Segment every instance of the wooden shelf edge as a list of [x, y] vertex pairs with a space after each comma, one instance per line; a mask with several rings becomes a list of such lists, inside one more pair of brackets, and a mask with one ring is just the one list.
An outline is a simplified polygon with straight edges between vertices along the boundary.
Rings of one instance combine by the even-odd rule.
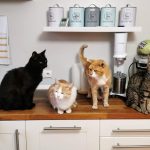
[[102, 26], [94, 27], [51, 27], [47, 26], [43, 28], [43, 32], [98, 32], [96, 33], [103, 32], [140, 32], [142, 31], [142, 27], [138, 26], [132, 27], [100, 27]]

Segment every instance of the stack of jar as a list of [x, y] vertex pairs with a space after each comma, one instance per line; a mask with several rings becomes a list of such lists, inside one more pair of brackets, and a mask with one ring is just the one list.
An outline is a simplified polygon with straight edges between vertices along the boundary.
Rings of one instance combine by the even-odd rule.
[[[69, 17], [68, 15], [69, 24], [66, 26], [75, 27], [94, 27], [99, 26], [108, 27], [112, 27], [116, 26], [116, 7], [113, 7], [109, 4], [108, 4], [104, 7], [101, 8], [101, 9], [94, 4], [92, 4], [88, 7], [84, 8], [85, 7], [81, 7], [77, 4], [73, 5], [75, 6], [69, 8]], [[124, 27], [127, 26], [135, 26], [136, 14], [136, 7], [133, 7], [129, 5], [128, 5], [125, 7], [121, 8], [119, 18], [119, 22], [118, 26]], [[60, 26], [60, 23], [64, 17], [64, 8], [59, 6], [57, 3], [54, 7], [49, 7], [48, 16], [48, 25], [54, 27]]]

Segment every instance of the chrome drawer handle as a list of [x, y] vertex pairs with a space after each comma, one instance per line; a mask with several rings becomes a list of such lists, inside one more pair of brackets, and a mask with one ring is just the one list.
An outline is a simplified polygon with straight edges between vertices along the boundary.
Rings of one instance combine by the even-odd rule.
[[150, 132], [150, 129], [122, 129], [118, 128], [114, 130], [111, 131], [114, 132]]
[[150, 148], [150, 145], [120, 145], [118, 142], [117, 145], [112, 146], [112, 148]]
[[81, 127], [73, 126], [75, 127], [55, 127], [49, 126], [51, 127], [44, 127], [43, 131], [44, 129], [44, 131], [49, 130], [81, 130]]
[[16, 146], [16, 150], [17, 150], [21, 149], [19, 147], [19, 133], [18, 129], [15, 130], [15, 134]]

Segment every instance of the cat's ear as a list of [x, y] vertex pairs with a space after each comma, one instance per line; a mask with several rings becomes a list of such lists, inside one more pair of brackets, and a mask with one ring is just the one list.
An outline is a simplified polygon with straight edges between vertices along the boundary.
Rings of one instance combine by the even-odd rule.
[[100, 60], [99, 65], [100, 67], [104, 68], [105, 66], [105, 62]]
[[34, 57], [38, 54], [37, 53], [35, 50], [32, 54], [32, 57]]
[[105, 66], [104, 62], [102, 62], [101, 65], [102, 68], [106, 67]]
[[47, 49], [43, 50], [40, 54], [45, 55], [46, 50]]

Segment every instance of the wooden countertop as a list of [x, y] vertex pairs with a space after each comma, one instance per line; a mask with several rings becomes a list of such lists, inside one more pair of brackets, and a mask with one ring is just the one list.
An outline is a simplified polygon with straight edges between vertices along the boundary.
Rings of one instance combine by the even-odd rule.
[[91, 99], [86, 99], [85, 96], [81, 95], [77, 100], [78, 104], [76, 108], [73, 108], [72, 113], [70, 114], [65, 114], [67, 113], [62, 114], [58, 114], [55, 110], [54, 111], [48, 102], [47, 100], [43, 100], [39, 101], [39, 100], [36, 101], [36, 105], [33, 109], [29, 110], [14, 110], [8, 111], [0, 110], [0, 120], [60, 120], [73, 120], [88, 119], [86, 120], [95, 119], [150, 119], [150, 114], [146, 115], [138, 112], [126, 106], [122, 100], [118, 98], [110, 98], [109, 102], [110, 106], [108, 108], [104, 108], [102, 105], [102, 102], [99, 102], [99, 107], [97, 110], [93, 110], [92, 107], [92, 103]]

